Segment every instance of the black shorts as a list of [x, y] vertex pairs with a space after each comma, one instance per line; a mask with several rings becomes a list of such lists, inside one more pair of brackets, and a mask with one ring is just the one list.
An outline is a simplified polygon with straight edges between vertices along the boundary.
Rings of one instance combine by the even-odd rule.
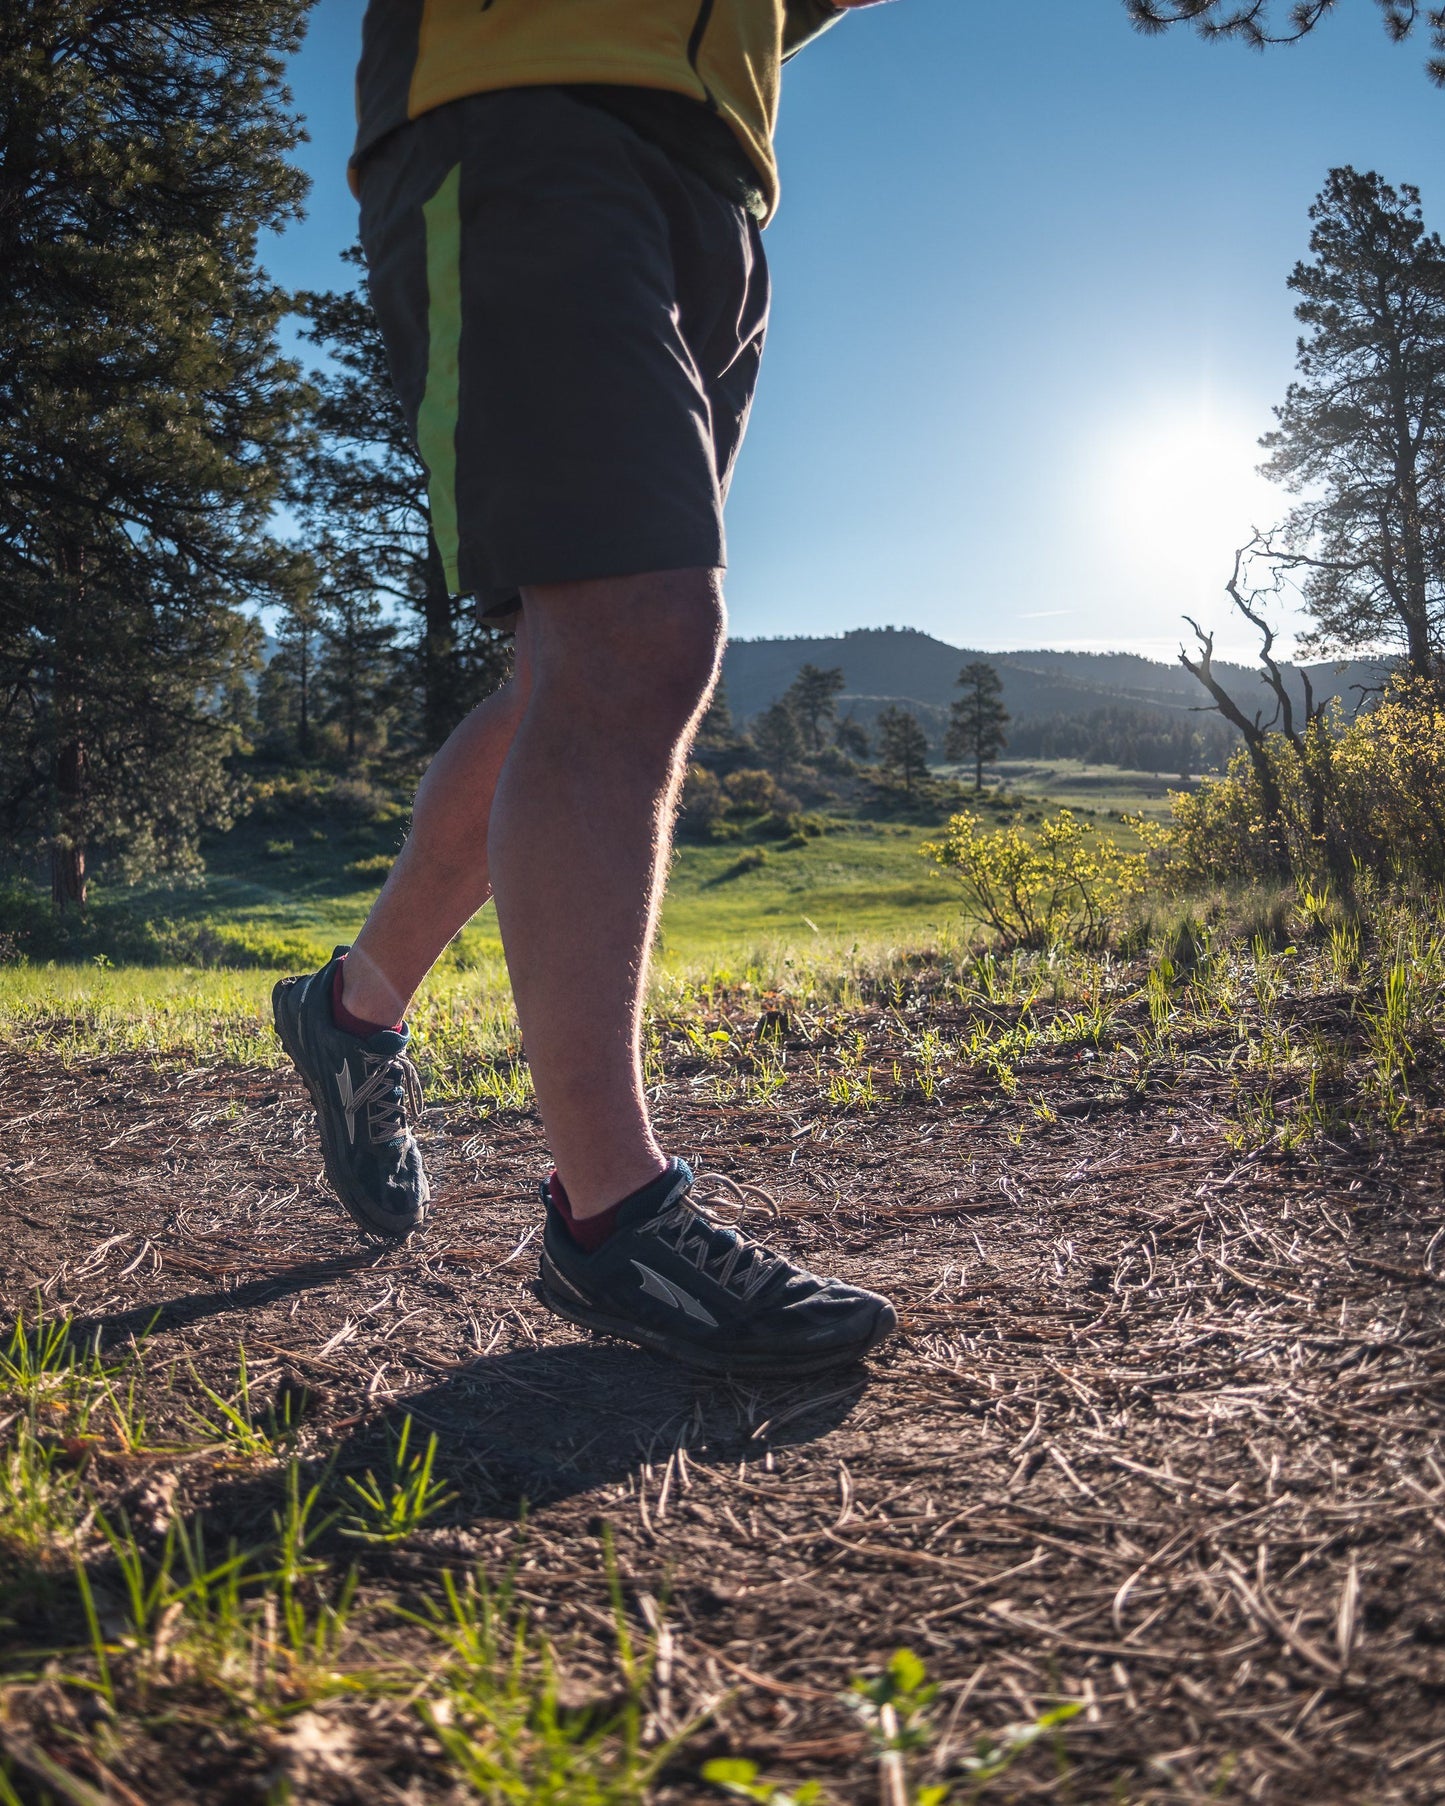
[[399, 395], [428, 471], [432, 525], [453, 594], [476, 594], [489, 614], [509, 613], [522, 586], [726, 563], [721, 509], [753, 395], [766, 329], [769, 278], [756, 220], [617, 118], [554, 87], [481, 94], [437, 108], [394, 132], [366, 157], [359, 173], [362, 233], [374, 302]]

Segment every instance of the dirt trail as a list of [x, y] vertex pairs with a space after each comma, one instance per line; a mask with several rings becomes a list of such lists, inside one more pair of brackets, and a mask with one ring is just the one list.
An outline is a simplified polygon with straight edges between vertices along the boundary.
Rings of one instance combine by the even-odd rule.
[[[120, 1058], [83, 1067], [0, 1054], [6, 1200], [0, 1295], [12, 1315], [35, 1289], [116, 1344], [155, 1318], [150, 1366], [189, 1362], [216, 1386], [232, 1386], [242, 1338], [258, 1389], [305, 1385], [308, 1445], [364, 1468], [402, 1408], [440, 1435], [439, 1469], [460, 1502], [392, 1559], [397, 1578], [513, 1558], [526, 1501], [519, 1584], [581, 1690], [605, 1684], [601, 1524], [610, 1523], [631, 1603], [646, 1615], [664, 1598], [669, 1652], [656, 1712], [664, 1729], [709, 1700], [715, 1711], [666, 1798], [700, 1800], [709, 1790], [684, 1778], [710, 1754], [747, 1753], [777, 1777], [819, 1776], [838, 1800], [876, 1800], [877, 1782], [858, 1723], [837, 1700], [851, 1678], [908, 1645], [943, 1685], [941, 1720], [954, 1753], [1063, 1699], [1084, 1702], [1061, 1746], [1024, 1757], [985, 1798], [1431, 1802], [1445, 1797], [1445, 1461], [1441, 1455], [1444, 1295], [1427, 1252], [1445, 1219], [1439, 1139], [1419, 1135], [1405, 1149], [1329, 1151], [1314, 1163], [1242, 1158], [1223, 1140], [1224, 1080], [1158, 1089], [1130, 1107], [1063, 1059], [1026, 1076], [1013, 1104], [983, 1084], [844, 1116], [790, 1087], [784, 1106], [689, 1103], [682, 1073], [661, 1099], [666, 1142], [701, 1165], [771, 1186], [788, 1216], [777, 1235], [813, 1263], [894, 1292], [904, 1332], [867, 1367], [793, 1386], [747, 1388], [694, 1379], [630, 1348], [589, 1339], [542, 1312], [531, 1291], [542, 1145], [534, 1122], [435, 1111], [426, 1130], [440, 1201], [430, 1234], [399, 1253], [359, 1249], [347, 1219], [319, 1188], [311, 1121], [297, 1083], [264, 1069], [161, 1070]], [[356, 1734], [385, 1790], [318, 1783], [315, 1799], [404, 1797], [414, 1743], [381, 1722]], [[180, 1467], [180, 1500], [223, 1528], [257, 1511], [255, 1480]], [[181, 1752], [174, 1780], [140, 1787], [145, 1798], [243, 1798]]]

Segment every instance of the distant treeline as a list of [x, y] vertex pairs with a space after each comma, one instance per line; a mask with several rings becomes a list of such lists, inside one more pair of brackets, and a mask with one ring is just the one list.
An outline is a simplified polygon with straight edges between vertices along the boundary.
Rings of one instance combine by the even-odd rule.
[[1016, 759], [1072, 759], [1187, 779], [1200, 774], [1222, 771], [1239, 745], [1239, 735], [1226, 723], [1210, 715], [1182, 716], [1160, 709], [1122, 704], [1097, 707], [1075, 717], [1024, 717], [1013, 722], [1008, 729], [1007, 756]]

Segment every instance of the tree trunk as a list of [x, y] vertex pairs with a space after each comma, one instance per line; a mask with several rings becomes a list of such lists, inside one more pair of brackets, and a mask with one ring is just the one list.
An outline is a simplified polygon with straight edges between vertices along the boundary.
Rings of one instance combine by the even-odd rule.
[[87, 876], [83, 816], [87, 772], [86, 749], [80, 733], [81, 703], [76, 695], [57, 696], [57, 715], [65, 724], [65, 735], [54, 756], [52, 788], [52, 831], [50, 839], [50, 860], [52, 907], [59, 914], [71, 906], [83, 910], [87, 902]]
[[70, 843], [63, 845], [52, 843], [50, 854], [52, 903], [55, 913], [64, 913], [69, 906], [84, 910], [87, 902], [87, 878], [84, 848]]
[[59, 557], [68, 603], [57, 634], [53, 704], [58, 737], [52, 757], [50, 859], [52, 906], [57, 914], [72, 906], [83, 910], [88, 900], [84, 816], [87, 770], [87, 756], [82, 730], [82, 683], [83, 657], [78, 627], [86, 603], [84, 550], [67, 542]]
[[1398, 344], [1392, 348], [1390, 384], [1390, 420], [1395, 449], [1395, 492], [1400, 514], [1402, 560], [1404, 568], [1404, 594], [1399, 598], [1407, 637], [1407, 656], [1414, 676], [1427, 680], [1434, 676], [1434, 659], [1429, 630], [1428, 563], [1425, 547], [1417, 465], [1417, 452], [1402, 367], [1402, 354]]
[[1209, 693], [1218, 712], [1236, 728], [1243, 739], [1258, 783], [1267, 834], [1280, 870], [1289, 871], [1290, 859], [1282, 794], [1268, 757], [1267, 736], [1256, 721], [1247, 718], [1212, 673], [1213, 638], [1186, 616], [1200, 642], [1201, 654], [1198, 663], [1191, 661], [1181, 648], [1179, 661]]
[[310, 628], [303, 622], [297, 649], [298, 655], [298, 749], [303, 758], [309, 756], [311, 748], [310, 715], [310, 653], [311, 645]]

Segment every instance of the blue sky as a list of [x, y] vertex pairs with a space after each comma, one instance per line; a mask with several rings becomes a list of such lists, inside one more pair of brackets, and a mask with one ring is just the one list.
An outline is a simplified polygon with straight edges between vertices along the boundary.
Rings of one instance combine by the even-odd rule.
[[[827, 633], [886, 623], [917, 626], [955, 644], [998, 650], [1060, 645], [1173, 655], [1184, 611], [1220, 628], [1220, 646], [1248, 650], [1219, 591], [1234, 547], [1288, 503], [1253, 475], [1258, 438], [1292, 375], [1295, 328], [1284, 278], [1307, 247], [1309, 205], [1330, 166], [1349, 163], [1422, 188], [1427, 222], [1445, 225], [1445, 96], [1425, 80], [1423, 42], [1391, 47], [1368, 0], [1349, 0], [1304, 44], [1259, 55], [1178, 32], [1146, 40], [1129, 29], [1121, 0], [900, 0], [855, 14], [788, 65], [779, 138], [785, 198], [766, 239], [776, 296], [763, 379], [729, 509], [729, 602], [736, 635]], [[307, 220], [267, 247], [268, 268], [289, 286], [334, 286], [346, 278], [336, 256], [355, 234], [355, 209], [344, 180], [362, 0], [321, 0], [290, 80], [311, 137], [301, 156], [314, 181]]]

